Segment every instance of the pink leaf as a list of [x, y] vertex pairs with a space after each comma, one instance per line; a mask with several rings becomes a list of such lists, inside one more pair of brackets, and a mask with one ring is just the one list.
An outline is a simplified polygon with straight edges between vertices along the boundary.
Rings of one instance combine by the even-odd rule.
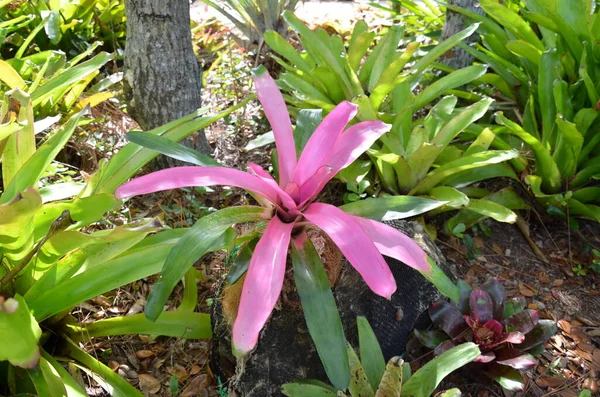
[[394, 258], [419, 271], [426, 273], [431, 273], [431, 266], [427, 260], [427, 255], [417, 243], [409, 237], [394, 228], [379, 222], [361, 217], [353, 216], [354, 219], [372, 240], [379, 251], [384, 255]]
[[363, 121], [349, 128], [343, 133], [339, 137], [336, 143], [334, 152], [328, 164], [334, 169], [334, 175], [342, 169], [348, 166], [373, 145], [382, 135], [390, 130], [391, 125], [382, 122], [383, 121]]
[[474, 360], [474, 362], [483, 363], [487, 363], [493, 361], [496, 357], [494, 353], [494, 352], [489, 351], [491, 352], [483, 353]]
[[251, 174], [260, 178], [278, 192], [282, 205], [289, 209], [296, 209], [297, 205], [290, 195], [279, 187], [273, 177], [268, 173], [259, 165], [255, 163], [251, 162], [248, 165], [248, 172]]
[[331, 177], [335, 175], [331, 167], [327, 165], [324, 165], [300, 187], [300, 202], [299, 207], [303, 207], [306, 203], [314, 199], [323, 188], [327, 182]]
[[321, 203], [312, 203], [303, 213], [305, 218], [326, 232], [353, 266], [361, 275], [369, 287], [377, 294], [389, 299], [396, 289], [396, 284], [393, 276], [387, 264], [369, 237], [355, 221], [353, 217], [334, 206]]
[[275, 216], [270, 222], [254, 251], [244, 283], [237, 317], [233, 326], [233, 351], [236, 356], [243, 356], [255, 347], [261, 330], [268, 319], [279, 297], [283, 284], [285, 272], [287, 254], [294, 223], [284, 223]]
[[128, 197], [189, 186], [204, 186], [223, 185], [239, 187], [256, 193], [266, 198], [275, 204], [279, 204], [279, 198], [281, 189], [274, 187], [260, 178], [236, 169], [221, 167], [211, 167], [183, 166], [157, 171], [132, 180], [122, 185], [117, 189], [115, 194], [117, 198], [122, 199]]
[[273, 130], [279, 160], [279, 176], [280, 186], [285, 186], [293, 177], [297, 162], [296, 151], [293, 136], [292, 126], [285, 102], [275, 82], [265, 68], [260, 68], [254, 75], [254, 80], [259, 100], [261, 103], [266, 116]]
[[347, 101], [343, 101], [332, 110], [325, 118], [317, 128], [307, 143], [301, 155], [296, 168], [293, 179], [298, 185], [304, 184], [310, 177], [314, 175], [319, 168], [327, 164], [335, 150], [335, 144], [338, 138], [348, 123], [356, 114], [358, 110], [357, 106]]

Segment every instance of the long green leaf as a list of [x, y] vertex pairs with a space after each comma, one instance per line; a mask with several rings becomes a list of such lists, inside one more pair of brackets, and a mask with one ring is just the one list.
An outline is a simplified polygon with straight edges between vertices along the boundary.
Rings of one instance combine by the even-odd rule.
[[359, 342], [360, 360], [371, 385], [373, 386], [373, 391], [377, 391], [377, 385], [379, 385], [382, 379], [386, 367], [386, 363], [378, 341], [369, 323], [365, 317], [359, 316], [357, 320]]
[[409, 193], [411, 195], [425, 194], [432, 189], [443, 182], [448, 177], [459, 172], [492, 164], [500, 163], [517, 157], [519, 153], [515, 150], [499, 151], [492, 150], [471, 155], [449, 162], [429, 173], [427, 177], [417, 184]]
[[427, 198], [408, 196], [386, 196], [388, 197], [370, 198], [341, 206], [341, 209], [350, 214], [380, 221], [386, 221], [413, 217], [432, 210], [446, 204], [445, 201], [432, 200]]
[[72, 358], [81, 363], [82, 367], [92, 372], [106, 383], [102, 386], [107, 389], [113, 397], [143, 397], [143, 394], [122, 378], [115, 372], [95, 358], [83, 351], [73, 342], [68, 340], [65, 344], [65, 350], [67, 355]]
[[577, 166], [584, 139], [582, 135], [578, 130], [576, 125], [565, 120], [558, 115], [556, 122], [558, 129], [558, 136], [556, 148], [553, 154], [553, 158], [563, 178], [569, 178], [574, 175], [577, 170]]
[[[103, 170], [97, 183], [93, 188], [83, 192], [82, 196], [90, 195], [96, 193], [114, 193], [115, 189], [141, 170], [142, 167], [148, 163], [158, 155], [156, 151], [144, 148], [136, 144], [127, 144], [113, 157]], [[228, 115], [234, 111], [244, 106], [256, 96], [249, 96], [247, 99], [234, 106], [214, 115], [202, 116], [206, 113], [207, 109], [203, 108], [179, 119], [147, 132], [149, 134], [159, 135], [173, 141], [177, 142], [197, 131], [201, 130], [216, 121]]]
[[131, 250], [118, 257], [72, 277], [47, 290], [29, 302], [30, 310], [39, 322], [72, 307], [86, 300], [115, 289], [134, 281], [150, 276], [159, 272], [175, 242], [170, 241], [166, 243], [153, 245]]
[[226, 208], [206, 216], [197, 221], [173, 248], [165, 262], [160, 277], [154, 285], [149, 296], [145, 311], [146, 316], [153, 321], [157, 319], [173, 289], [193, 264], [205, 254], [211, 250], [222, 248], [213, 246], [227, 229], [237, 223], [264, 221], [265, 209], [261, 207], [242, 206]]
[[191, 312], [173, 311], [168, 311], [161, 314], [155, 322], [150, 321], [142, 314], [137, 314], [129, 316], [121, 316], [94, 322], [83, 326], [73, 325], [67, 325], [68, 330], [78, 336], [73, 340], [88, 340], [88, 338], [124, 335], [138, 334], [175, 337], [185, 339], [210, 339], [212, 334], [209, 314]]
[[319, 255], [307, 235], [304, 233], [291, 242], [295, 284], [300, 297], [305, 318], [308, 328], [326, 372], [332, 384], [339, 390], [345, 390], [350, 382], [350, 371], [345, 343], [345, 339], [342, 324], [328, 279]]
[[402, 397], [430, 397], [434, 391], [442, 380], [449, 374], [455, 370], [471, 362], [480, 355], [480, 350], [476, 344], [470, 342], [455, 347], [447, 351], [430, 361], [415, 373], [411, 377], [403, 386], [401, 394]]
[[508, 127], [508, 131], [518, 137], [531, 147], [536, 159], [536, 170], [543, 180], [543, 187], [549, 193], [557, 193], [561, 187], [561, 175], [557, 165], [546, 146], [541, 142], [521, 128], [518, 124], [508, 119], [499, 111], [496, 115], [496, 121], [501, 125]]
[[162, 154], [175, 159], [200, 166], [220, 166], [221, 164], [209, 157], [179, 143], [170, 140], [159, 135], [155, 135], [139, 131], [133, 131], [126, 134], [127, 140], [142, 146], [156, 151]]
[[58, 74], [49, 80], [37, 89], [31, 94], [32, 101], [34, 106], [40, 103], [59, 90], [79, 81], [91, 73], [99, 69], [111, 60], [113, 59], [113, 55], [103, 52], [91, 59], [62, 73]]
[[442, 95], [446, 92], [464, 85], [484, 75], [487, 70], [487, 65], [473, 65], [453, 72], [448, 75], [441, 78], [427, 87], [415, 97], [413, 105], [413, 112], [417, 111]]
[[75, 380], [63, 366], [53, 357], [44, 350], [42, 348], [41, 353], [42, 357], [54, 368], [60, 377], [62, 382], [63, 382], [66, 393], [66, 397], [87, 397], [88, 395], [85, 391]]
[[65, 124], [62, 129], [50, 138], [34, 153], [18, 171], [15, 176], [11, 181], [0, 198], [0, 204], [5, 203], [16, 196], [19, 192], [29, 187], [36, 187], [38, 181], [44, 172], [60, 151], [66, 144], [75, 130], [81, 118], [87, 112], [86, 108], [75, 115]]

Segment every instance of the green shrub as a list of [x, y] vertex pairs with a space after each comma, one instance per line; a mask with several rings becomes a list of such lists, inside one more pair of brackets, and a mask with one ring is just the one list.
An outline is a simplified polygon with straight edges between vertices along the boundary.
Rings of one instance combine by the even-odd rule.
[[[474, 48], [463, 46], [470, 53], [493, 68], [500, 77], [493, 82], [500, 95], [516, 102], [518, 111], [509, 118], [498, 112], [495, 120], [504, 127], [495, 129], [501, 136], [497, 141], [509, 141], [509, 136], [516, 137], [518, 145], [525, 145], [535, 156], [535, 169], [525, 179], [535, 197], [552, 213], [577, 215], [600, 221], [600, 187], [596, 181], [600, 171], [600, 160], [598, 106], [600, 96], [597, 81], [600, 74], [599, 14], [591, 1], [547, 0], [528, 0], [501, 4], [496, 0], [483, 0], [479, 3], [487, 15], [481, 16], [459, 8], [451, 7], [480, 22], [481, 43]], [[519, 124], [510, 119], [519, 119]]]

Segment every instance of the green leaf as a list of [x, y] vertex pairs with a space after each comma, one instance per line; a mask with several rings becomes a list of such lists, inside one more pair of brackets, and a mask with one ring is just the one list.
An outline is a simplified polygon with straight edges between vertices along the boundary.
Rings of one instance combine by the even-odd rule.
[[[541, 110], [542, 122], [542, 144], [546, 144], [551, 141], [554, 128], [554, 124], [556, 117], [556, 106], [554, 98], [554, 81], [560, 77], [560, 58], [557, 49], [553, 48], [546, 51], [542, 54], [539, 67], [538, 82], [538, 102]], [[532, 147], [534, 151], [536, 150]]]
[[531, 62], [536, 66], [540, 63], [542, 51], [530, 43], [522, 40], [514, 40], [510, 41], [506, 44], [506, 48], [514, 54], [524, 58]]
[[371, 385], [373, 386], [373, 391], [377, 391], [377, 387], [380, 383], [386, 367], [386, 363], [378, 341], [369, 323], [365, 317], [359, 316], [357, 320], [359, 342], [360, 360]]
[[294, 131], [294, 139], [297, 153], [301, 153], [312, 135], [321, 122], [323, 118], [321, 109], [301, 109], [296, 120], [296, 127]]
[[210, 320], [210, 315], [202, 313], [178, 311], [168, 311], [161, 314], [155, 322], [150, 321], [142, 314], [115, 317], [98, 321], [84, 325], [66, 325], [70, 332], [77, 335], [73, 340], [89, 340], [89, 338], [122, 335], [142, 334], [147, 335], [166, 336], [187, 339], [210, 339], [212, 335]]
[[29, 376], [33, 383], [39, 396], [67, 396], [65, 386], [61, 377], [57, 370], [43, 357], [41, 357], [37, 368], [27, 370]]
[[404, 364], [403, 360], [399, 357], [394, 357], [387, 362], [383, 376], [376, 393], [375, 397], [399, 397], [401, 394], [402, 385], [404, 380], [403, 374]]
[[515, 150], [491, 150], [484, 152], [478, 153], [468, 156], [463, 157], [445, 164], [432, 171], [409, 192], [409, 195], [426, 194], [432, 189], [443, 182], [448, 177], [459, 172], [502, 162], [518, 157], [518, 152]]
[[0, 204], [5, 203], [16, 196], [18, 192], [30, 187], [36, 187], [38, 181], [52, 161], [69, 140], [84, 113], [88, 111], [86, 108], [72, 117], [59, 131], [40, 146], [22, 166], [8, 185], [0, 198]]
[[297, 382], [284, 384], [282, 387], [283, 394], [289, 397], [336, 397], [337, 393], [327, 388], [317, 384], [303, 382], [298, 380]]
[[290, 43], [278, 33], [274, 31], [267, 31], [264, 35], [264, 39], [268, 46], [273, 50], [287, 59], [299, 69], [308, 74], [315, 66], [313, 62], [311, 65], [310, 58], [308, 60], [302, 57]]
[[376, 198], [368, 198], [364, 200], [346, 204], [339, 208], [350, 214], [380, 221], [386, 221], [398, 219], [403, 219], [416, 216], [434, 209], [446, 204], [446, 202], [419, 197], [407, 196], [388, 196]]
[[139, 131], [133, 131], [126, 134], [127, 140], [149, 149], [154, 150], [169, 157], [196, 165], [201, 166], [220, 166], [221, 164], [209, 157], [183, 145], [168, 139], [161, 136]]
[[3, 305], [0, 305], [0, 334], [3, 336], [0, 339], [0, 361], [8, 360], [12, 365], [24, 368], [32, 368], [37, 365], [40, 357], [40, 353], [38, 343], [42, 334], [41, 329], [33, 316], [31, 315], [27, 304], [21, 295], [17, 294], [15, 296], [4, 301]]
[[121, 377], [115, 372], [95, 358], [78, 348], [74, 342], [68, 340], [65, 344], [65, 351], [67, 355], [81, 364], [80, 368], [88, 373], [88, 375], [97, 375], [100, 379], [96, 378], [97, 381], [101, 380], [101, 386], [108, 391], [114, 396], [123, 397], [143, 397], [143, 394]]
[[247, 270], [249, 266], [254, 250], [259, 239], [255, 238], [245, 244], [233, 261], [233, 263], [227, 275], [226, 281], [230, 285], [236, 283], [240, 278]]
[[26, 254], [17, 255], [18, 252], [27, 252], [33, 248], [33, 231], [34, 233], [33, 221], [36, 211], [40, 208], [42, 201], [38, 193], [33, 188], [29, 188], [17, 195], [15, 199], [7, 203], [0, 205], [0, 237], [0, 247], [6, 256], [11, 259], [16, 260], [21, 258]]
[[[120, 149], [118, 153], [112, 157], [109, 163], [98, 171], [100, 174], [96, 183], [91, 187], [82, 193], [82, 197], [100, 193], [114, 193], [115, 189], [137, 173], [142, 167], [148, 163], [158, 155], [156, 151], [144, 148], [136, 144], [131, 143]], [[197, 131], [201, 130], [216, 121], [228, 115], [232, 112], [244, 106], [256, 96], [251, 95], [247, 98], [238, 104], [224, 111], [214, 115], [203, 116], [207, 109], [205, 108], [200, 109], [188, 115], [147, 132], [148, 134], [159, 135], [170, 140], [177, 142]]]
[[517, 216], [514, 212], [500, 204], [487, 200], [481, 200], [471, 199], [469, 204], [467, 208], [469, 210], [485, 216], [490, 217], [500, 222], [513, 223], [517, 221]]
[[525, 386], [522, 376], [519, 371], [515, 369], [508, 366], [502, 365], [494, 365], [486, 374], [501, 385], [505, 389], [511, 391], [522, 391]]
[[477, 345], [469, 342], [455, 347], [445, 352], [441, 355], [431, 360], [415, 373], [411, 377], [403, 386], [401, 396], [404, 397], [430, 397], [434, 391], [442, 380], [449, 374], [455, 370], [471, 362], [481, 354]]
[[447, 297], [454, 302], [458, 302], [460, 298], [460, 291], [458, 287], [454, 283], [432, 259], [428, 257], [427, 260], [431, 268], [429, 273], [424, 272], [420, 272], [423, 276], [435, 286], [441, 294]]
[[561, 187], [561, 176], [557, 165], [546, 146], [533, 136], [525, 131], [516, 123], [504, 117], [502, 111], [495, 114], [498, 124], [506, 126], [511, 134], [514, 134], [530, 146], [536, 159], [536, 172], [542, 177], [544, 189], [549, 193], [555, 193], [559, 191]]
[[338, 390], [345, 390], [350, 382], [350, 371], [345, 344], [345, 339], [342, 324], [328, 279], [319, 255], [307, 235], [304, 233], [293, 240], [291, 245], [295, 284], [301, 299], [302, 307], [308, 328], [329, 379]]
[[68, 279], [43, 292], [38, 296], [31, 299], [28, 303], [31, 311], [38, 321], [41, 321], [70, 308], [84, 301], [159, 272], [177, 239], [158, 244], [133, 248], [118, 257], [100, 264]]
[[250, 141], [244, 146], [243, 150], [248, 151], [269, 145], [275, 142], [275, 139], [273, 131], [268, 132], [260, 135]]
[[350, 367], [351, 377], [350, 384], [348, 387], [351, 396], [374, 397], [373, 387], [372, 387], [356, 353], [349, 343], [347, 343], [347, 351]]
[[50, 40], [52, 44], [57, 45], [60, 40], [61, 36], [61, 27], [59, 11], [55, 10], [44, 10], [39, 14], [45, 21], [44, 29], [46, 34]]
[[456, 189], [452, 187], [446, 186], [439, 186], [430, 190], [429, 194], [427, 195], [441, 202], [445, 202], [444, 206], [451, 208], [460, 208], [467, 205], [469, 202], [469, 198], [463, 193]]
[[487, 70], [487, 65], [473, 65], [453, 72], [448, 75], [441, 78], [427, 87], [415, 97], [413, 105], [413, 112], [417, 111], [433, 101], [448, 91], [462, 86], [484, 75]]
[[584, 139], [582, 135], [578, 130], [576, 125], [565, 120], [559, 116], [556, 119], [556, 124], [558, 127], [558, 137], [555, 150], [553, 154], [553, 158], [563, 178], [569, 178], [574, 175], [577, 170], [577, 166]]
[[113, 59], [113, 55], [103, 52], [97, 55], [93, 58], [81, 64], [61, 73], [56, 74], [55, 76], [31, 93], [31, 97], [34, 107], [57, 92], [57, 91], [76, 83], [91, 73], [98, 70], [107, 63]]
[[[3, 109], [8, 108], [8, 116], [14, 117], [11, 112], [18, 109], [18, 114], [15, 120], [23, 127], [18, 130], [9, 136], [2, 146], [0, 152], [2, 163], [2, 174], [4, 190], [6, 190], [17, 174], [23, 167], [29, 158], [35, 153], [34, 118], [32, 103], [29, 95], [19, 89], [15, 89], [7, 92], [4, 96], [4, 102]], [[12, 198], [4, 194], [1, 198], [7, 200]]]
[[5, 61], [0, 59], [0, 81], [4, 82], [11, 90], [17, 88], [22, 90], [26, 88], [26, 84], [20, 75], [10, 64]]
[[184, 290], [182, 298], [177, 310], [183, 312], [194, 312], [198, 303], [198, 292], [197, 279], [202, 279], [202, 273], [198, 270], [192, 266], [186, 273], [183, 280]]
[[173, 248], [165, 262], [159, 278], [151, 290], [145, 310], [146, 316], [151, 320], [156, 320], [162, 311], [169, 296], [173, 289], [193, 264], [205, 254], [211, 250], [220, 249], [220, 246], [213, 246], [225, 232], [234, 224], [239, 223], [264, 221], [265, 209], [260, 207], [241, 206], [226, 208], [206, 216], [196, 222]]
[[543, 51], [545, 47], [541, 41], [534, 32], [527, 22], [520, 17], [518, 13], [499, 3], [498, 0], [480, 0], [481, 7], [486, 13], [486, 14], [495, 19], [498, 23], [502, 25], [514, 35], [519, 38], [531, 44], [538, 49]]
[[41, 351], [41, 355], [53, 368], [60, 377], [64, 385], [67, 397], [87, 397], [88, 395], [85, 391], [73, 378], [69, 373], [57, 360], [42, 349]]

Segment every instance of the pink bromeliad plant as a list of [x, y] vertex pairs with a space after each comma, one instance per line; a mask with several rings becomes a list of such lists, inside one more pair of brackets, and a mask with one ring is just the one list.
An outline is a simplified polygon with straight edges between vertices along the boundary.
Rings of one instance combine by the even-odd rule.
[[349, 370], [340, 318], [322, 264], [304, 229], [312, 224], [324, 231], [339, 248], [353, 267], [357, 270], [374, 293], [389, 299], [398, 287], [383, 255], [394, 258], [417, 270], [434, 283], [445, 294], [458, 299], [458, 290], [414, 240], [397, 230], [378, 221], [350, 214], [332, 205], [315, 201], [319, 193], [336, 174], [355, 160], [391, 127], [380, 121], [363, 121], [346, 128], [357, 113], [357, 106], [347, 101], [341, 103], [327, 115], [311, 136], [299, 157], [296, 151], [291, 121], [283, 98], [274, 81], [263, 67], [254, 71], [254, 80], [259, 99], [273, 130], [278, 157], [278, 181], [257, 164], [249, 163], [247, 172], [219, 166], [185, 166], [158, 171], [130, 181], [117, 189], [116, 194], [119, 199], [181, 187], [223, 185], [239, 187], [251, 193], [261, 205], [227, 208], [200, 219], [173, 249], [157, 283], [153, 288], [146, 311], [149, 319], [156, 319], [173, 287], [198, 258], [208, 251], [221, 248], [226, 230], [236, 223], [268, 220], [268, 224], [254, 250], [243, 286], [241, 300], [232, 333], [234, 354], [242, 357], [256, 346], [260, 332], [277, 303], [283, 285], [288, 251], [291, 247], [296, 284], [300, 295], [308, 326], [330, 379], [341, 390], [349, 384]]

